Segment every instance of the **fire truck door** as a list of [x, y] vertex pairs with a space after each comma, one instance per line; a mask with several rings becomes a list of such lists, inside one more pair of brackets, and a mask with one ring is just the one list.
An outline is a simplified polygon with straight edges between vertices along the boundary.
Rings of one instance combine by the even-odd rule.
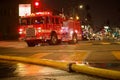
[[49, 34], [53, 25], [51, 22], [51, 17], [46, 17], [46, 34]]

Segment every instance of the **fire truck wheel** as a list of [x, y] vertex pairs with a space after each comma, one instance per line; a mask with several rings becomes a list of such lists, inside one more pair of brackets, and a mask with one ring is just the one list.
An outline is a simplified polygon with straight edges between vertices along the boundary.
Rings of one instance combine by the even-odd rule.
[[57, 45], [58, 43], [58, 39], [56, 33], [52, 33], [51, 36], [51, 38], [49, 42], [50, 45]]
[[74, 44], [78, 42], [77, 35], [75, 34], [73, 34], [72, 39], [70, 42], [70, 44]]
[[34, 47], [35, 45], [34, 41], [26, 41], [29, 48], [30, 47]]

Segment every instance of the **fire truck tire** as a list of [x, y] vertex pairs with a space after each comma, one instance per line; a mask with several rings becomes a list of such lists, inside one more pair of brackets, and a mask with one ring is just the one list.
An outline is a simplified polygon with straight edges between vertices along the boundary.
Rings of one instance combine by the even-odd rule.
[[76, 44], [78, 42], [77, 35], [78, 34], [73, 34], [72, 39], [72, 41], [71, 39], [69, 43], [72, 44]]
[[58, 40], [57, 35], [56, 33], [52, 33], [50, 37], [51, 37], [50, 41], [49, 42], [50, 45], [57, 45], [58, 44]]
[[26, 41], [29, 48], [30, 47], [34, 47], [36, 45], [34, 41]]

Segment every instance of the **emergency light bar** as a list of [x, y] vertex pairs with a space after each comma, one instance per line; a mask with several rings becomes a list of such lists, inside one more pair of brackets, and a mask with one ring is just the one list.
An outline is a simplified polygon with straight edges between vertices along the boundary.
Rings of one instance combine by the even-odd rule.
[[53, 13], [49, 12], [45, 11], [47, 12], [39, 12], [33, 13], [29, 15], [21, 16], [22, 17], [32, 16], [43, 15], [53, 15], [51, 14]]
[[52, 13], [50, 12], [38, 12], [35, 14], [40, 15], [52, 15]]

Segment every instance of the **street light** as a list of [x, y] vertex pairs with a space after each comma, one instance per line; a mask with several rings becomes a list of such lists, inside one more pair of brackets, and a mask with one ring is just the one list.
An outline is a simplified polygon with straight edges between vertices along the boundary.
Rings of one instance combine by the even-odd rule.
[[82, 8], [85, 6], [81, 5], [79, 7], [80, 9], [84, 9]]
[[[79, 4], [81, 5], [75, 5], [71, 8], [72, 10], [71, 14], [72, 12], [71, 16], [75, 19], [79, 19], [78, 15], [79, 16], [78, 10], [81, 9], [82, 10], [84, 6], [85, 5]], [[83, 13], [82, 11], [81, 13]]]
[[79, 20], [79, 16], [76, 16], [76, 20]]

